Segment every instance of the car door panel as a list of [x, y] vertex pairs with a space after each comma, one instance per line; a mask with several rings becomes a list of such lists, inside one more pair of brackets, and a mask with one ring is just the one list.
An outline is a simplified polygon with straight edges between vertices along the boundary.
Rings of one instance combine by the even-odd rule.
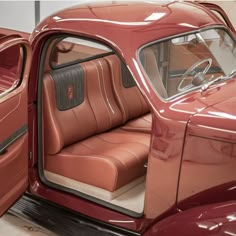
[[[17, 37], [4, 37], [4, 40], [0, 40], [0, 84], [3, 88], [4, 83], [9, 77], [13, 75], [11, 82], [8, 86], [4, 87], [0, 95], [0, 187], [0, 216], [20, 197], [27, 187], [28, 179], [28, 105], [28, 93], [27, 89], [29, 70], [30, 70], [31, 50], [27, 40]], [[18, 48], [18, 46], [21, 48], [18, 55], [20, 64], [17, 60], [13, 63], [12, 56], [16, 57], [12, 48]], [[8, 55], [8, 51], [11, 55]]]
[[[0, 214], [4, 213], [4, 211], [8, 209], [17, 199], [22, 192], [24, 192], [27, 186], [28, 179], [27, 174], [28, 176], [27, 163], [27, 157], [25, 154], [27, 151], [27, 147], [28, 137], [26, 133], [22, 138], [19, 139], [11, 145], [6, 153], [0, 157], [0, 183], [1, 187], [0, 194]], [[11, 175], [8, 173], [12, 173]]]

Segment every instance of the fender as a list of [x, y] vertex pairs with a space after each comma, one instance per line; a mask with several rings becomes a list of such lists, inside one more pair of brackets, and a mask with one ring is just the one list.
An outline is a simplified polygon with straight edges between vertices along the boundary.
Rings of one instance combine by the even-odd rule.
[[236, 235], [236, 201], [229, 201], [216, 204], [207, 205], [190, 209], [176, 214], [165, 219], [157, 223], [150, 228], [144, 235], [147, 236], [163, 236], [176, 235], [177, 231], [179, 236], [210, 236], [208, 235], [220, 236], [224, 235], [232, 236]]

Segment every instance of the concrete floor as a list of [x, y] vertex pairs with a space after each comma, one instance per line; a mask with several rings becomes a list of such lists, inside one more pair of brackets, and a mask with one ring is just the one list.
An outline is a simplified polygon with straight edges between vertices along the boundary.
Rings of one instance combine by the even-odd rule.
[[7, 213], [1, 218], [0, 219], [0, 236], [4, 236], [8, 235], [11, 236], [53, 236], [54, 234], [42, 228], [31, 223], [21, 219], [11, 214]]

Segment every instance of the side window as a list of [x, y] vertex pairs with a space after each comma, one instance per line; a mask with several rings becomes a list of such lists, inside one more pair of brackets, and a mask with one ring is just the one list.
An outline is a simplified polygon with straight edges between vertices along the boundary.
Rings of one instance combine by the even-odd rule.
[[56, 41], [53, 48], [51, 56], [51, 67], [54, 68], [59, 67], [64, 65], [68, 65], [72, 64], [91, 59], [95, 57], [100, 57], [107, 54], [111, 52], [111, 49], [101, 44], [87, 40], [71, 37], [65, 37], [67, 38], [63, 38], [56, 40]]
[[21, 46], [20, 45], [16, 45], [8, 48], [1, 52], [0, 53], [0, 97], [1, 97], [13, 90], [20, 84], [21, 80], [21, 75], [23, 64], [23, 50]]

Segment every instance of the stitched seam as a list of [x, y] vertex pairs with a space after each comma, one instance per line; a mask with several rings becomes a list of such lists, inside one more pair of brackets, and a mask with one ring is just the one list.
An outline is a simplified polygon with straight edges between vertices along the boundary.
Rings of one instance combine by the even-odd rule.
[[131, 154], [140, 164], [140, 160], [137, 155], [137, 154], [128, 149], [124, 147], [121, 147], [117, 148], [123, 151], [125, 151], [129, 154]]
[[[88, 93], [88, 84], [87, 86], [88, 82], [86, 80], [86, 92], [87, 100], [93, 115], [96, 122], [97, 131], [96, 129], [95, 133], [99, 132], [98, 131], [98, 122], [95, 114], [92, 108], [92, 105], [91, 105]], [[85, 76], [86, 74], [86, 78], [88, 81], [88, 77], [87, 74], [88, 76], [86, 65], [85, 68], [85, 72], [86, 70]]]
[[102, 73], [102, 77], [103, 85], [105, 96], [104, 100], [107, 101], [106, 108], [107, 108], [110, 121], [110, 126], [111, 128], [113, 124], [111, 115], [109, 111], [109, 107], [110, 109], [114, 114], [114, 112], [109, 101], [106, 90], [105, 85], [104, 75], [104, 71], [100, 60], [99, 59], [99, 64], [101, 68]]
[[138, 87], [136, 85], [136, 88], [138, 92], [137, 93], [139, 101], [141, 106], [140, 107], [140, 113], [143, 114], [145, 110], [145, 107], [143, 102], [143, 98], [140, 93], [141, 93]]
[[112, 124], [110, 116], [108, 107], [103, 96], [102, 91], [102, 87], [100, 79], [103, 77], [103, 70], [102, 73], [102, 77], [100, 77], [98, 66], [98, 65], [93, 62], [91, 63], [95, 64], [98, 75], [98, 79], [100, 92], [103, 99], [103, 103], [105, 104], [105, 109], [107, 110], [108, 116], [110, 120], [110, 126], [111, 128]]
[[79, 143], [79, 144], [91, 150], [95, 150], [93, 149], [89, 146], [87, 145], [83, 142]]
[[[121, 144], [124, 142], [119, 142], [115, 143], [108, 140], [103, 139], [101, 136], [95, 136], [98, 138], [102, 140], [103, 140], [103, 141], [108, 143], [118, 145], [116, 144]], [[130, 141], [125, 143], [136, 144], [143, 145], [149, 148], [149, 147], [150, 146], [143, 143]]]
[[[119, 91], [118, 93], [116, 87], [115, 83], [115, 79], [114, 72], [112, 68], [112, 62], [109, 61], [109, 59], [105, 58], [108, 62], [111, 74], [113, 88], [116, 96], [116, 100], [117, 99], [120, 106], [121, 110], [123, 114], [123, 124], [127, 119], [127, 118], [124, 106], [119, 96]], [[121, 69], [119, 71], [119, 77], [121, 77]], [[121, 68], [120, 66], [118, 67]]]
[[152, 122], [152, 118], [151, 117], [151, 121], [145, 116], [142, 118], [149, 123], [151, 123]]

